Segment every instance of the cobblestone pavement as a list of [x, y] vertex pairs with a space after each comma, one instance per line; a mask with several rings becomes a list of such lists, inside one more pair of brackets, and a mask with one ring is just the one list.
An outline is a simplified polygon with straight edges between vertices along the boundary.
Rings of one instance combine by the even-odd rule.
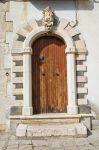
[[36, 137], [32, 139], [20, 139], [16, 138], [14, 134], [12, 133], [6, 133], [0, 132], [0, 150], [99, 150], [99, 128], [97, 129], [92, 131], [92, 134], [86, 138], [81, 138], [65, 137], [46, 137], [36, 138]]

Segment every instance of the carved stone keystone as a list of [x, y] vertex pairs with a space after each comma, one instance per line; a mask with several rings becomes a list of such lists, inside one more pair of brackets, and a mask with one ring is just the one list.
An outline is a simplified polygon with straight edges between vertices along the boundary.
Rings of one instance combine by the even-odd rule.
[[48, 33], [52, 32], [54, 23], [54, 10], [49, 6], [47, 7], [43, 10], [43, 24], [45, 27], [45, 31]]

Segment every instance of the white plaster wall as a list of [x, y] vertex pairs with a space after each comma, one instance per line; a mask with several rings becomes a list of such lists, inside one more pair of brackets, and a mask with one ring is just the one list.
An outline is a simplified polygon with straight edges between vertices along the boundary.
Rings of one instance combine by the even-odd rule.
[[48, 6], [51, 6], [55, 11], [56, 16], [60, 17], [59, 18], [59, 19], [63, 18], [67, 19], [66, 18], [69, 20], [75, 20], [75, 5], [73, 0], [37, 0], [39, 1], [35, 0], [31, 0], [31, 1], [28, 5], [28, 13], [29, 11], [28, 16], [29, 19], [34, 18], [37, 20], [43, 19], [42, 18], [42, 10]]
[[78, 10], [79, 8], [78, 15], [78, 20], [79, 24], [78, 26], [81, 32], [82, 33], [86, 43], [86, 46], [88, 50], [88, 55], [86, 65], [87, 63], [87, 72], [86, 74], [88, 78], [88, 84], [86, 85], [88, 88], [88, 95], [87, 97], [91, 104], [92, 108], [96, 113], [98, 118], [99, 118], [99, 1], [97, 0], [97, 3], [93, 3], [92, 1], [85, 1], [79, 0]]
[[6, 34], [6, 42], [9, 43], [10, 43], [10, 48], [12, 48], [13, 41], [14, 35], [16, 32], [22, 25], [23, 24], [27, 21], [34, 18], [37, 20], [38, 20], [42, 19], [43, 15], [42, 13], [43, 9], [47, 7], [47, 6], [51, 6], [55, 11], [56, 16], [60, 19], [63, 18], [70, 20], [76, 21], [75, 20], [75, 4], [73, 0], [49, 0], [51, 1], [47, 0], [32, 0], [28, 1], [10, 1], [10, 13], [7, 14], [6, 20], [14, 21], [13, 22], [13, 33], [10, 33], [12, 32]]

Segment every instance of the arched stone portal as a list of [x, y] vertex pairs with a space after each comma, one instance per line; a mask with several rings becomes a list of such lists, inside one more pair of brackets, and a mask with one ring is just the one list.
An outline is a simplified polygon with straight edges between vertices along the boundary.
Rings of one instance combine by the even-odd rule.
[[[78, 102], [83, 100], [76, 96], [79, 94], [85, 94], [87, 93], [87, 89], [83, 87], [77, 87], [78, 83], [82, 82], [85, 83], [86, 81], [84, 75], [83, 76], [82, 72], [86, 71], [86, 67], [82, 65], [82, 64], [85, 59], [86, 51], [87, 53], [85, 46], [84, 41], [78, 29], [76, 28], [74, 23], [72, 22], [70, 22], [66, 21], [68, 20], [62, 19], [58, 25], [58, 26], [53, 28], [53, 30], [52, 34], [58, 36], [56, 37], [61, 37], [67, 46], [65, 50], [65, 52], [67, 56], [67, 82], [68, 100], [67, 113], [70, 114], [77, 114], [78, 112]], [[46, 34], [44, 26], [38, 26], [36, 21], [34, 20], [32, 20], [25, 24], [18, 32], [17, 31], [18, 36], [18, 39], [15, 39], [13, 46], [12, 53], [15, 59], [15, 55], [23, 55], [23, 93], [21, 92], [22, 90], [17, 91], [16, 88], [14, 95], [20, 93], [18, 94], [23, 94], [23, 110], [23, 115], [28, 116], [33, 115], [32, 98], [32, 79], [31, 72], [32, 74], [31, 66], [32, 46], [35, 40], [42, 36]], [[20, 42], [17, 40], [19, 39], [23, 40]], [[30, 29], [30, 24], [31, 26], [31, 31], [27, 29]], [[16, 58], [20, 59], [17, 57], [16, 57]], [[80, 61], [80, 64], [77, 64], [79, 63]], [[20, 37], [21, 35], [21, 38], [19, 38]], [[77, 71], [77, 75], [76, 73]]]
[[[53, 30], [53, 34], [54, 34], [62, 38], [67, 46], [65, 50], [65, 51], [67, 58], [67, 81], [68, 101], [67, 112], [70, 114], [77, 114], [78, 112], [77, 101], [76, 84], [76, 78], [75, 61], [75, 47], [74, 49], [72, 38], [69, 37], [68, 34], [64, 33], [59, 27], [57, 30]], [[32, 81], [31, 72], [31, 60], [32, 44], [35, 40], [36, 39], [45, 34], [46, 34], [45, 31], [44, 27], [41, 27], [31, 32], [27, 37], [24, 42], [23, 58], [24, 72], [24, 91], [23, 114], [26, 115], [31, 115], [33, 114], [32, 101], [32, 90], [31, 91], [27, 89], [32, 89], [32, 88], [31, 79]], [[29, 91], [28, 93], [27, 95], [27, 91]], [[30, 107], [27, 107], [28, 106]]]

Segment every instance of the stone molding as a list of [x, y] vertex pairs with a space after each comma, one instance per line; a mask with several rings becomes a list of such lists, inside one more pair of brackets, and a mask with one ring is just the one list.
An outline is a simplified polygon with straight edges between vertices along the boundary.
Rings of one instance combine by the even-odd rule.
[[22, 53], [24, 54], [28, 54], [32, 55], [32, 48], [30, 47], [25, 47], [24, 49], [23, 47]]
[[72, 48], [66, 48], [66, 52], [65, 50], [66, 54], [76, 54], [76, 50], [75, 47], [70, 47]]

